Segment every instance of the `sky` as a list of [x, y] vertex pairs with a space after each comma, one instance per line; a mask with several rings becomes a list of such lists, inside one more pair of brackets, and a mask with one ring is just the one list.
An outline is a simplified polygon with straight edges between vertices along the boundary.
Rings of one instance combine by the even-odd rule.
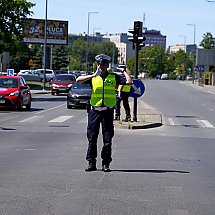
[[[31, 18], [45, 19], [45, 11], [46, 1], [47, 1], [47, 19], [64, 20], [69, 22], [69, 33], [74, 34], [78, 34], [88, 31], [88, 15], [90, 12], [89, 25], [89, 32], [91, 35], [95, 32], [99, 32], [102, 34], [108, 33], [112, 34], [119, 33], [128, 33], [128, 30], [133, 28], [134, 21], [143, 21], [143, 26], [150, 30], [152, 29], [161, 31], [161, 34], [167, 36], [167, 46], [179, 44], [194, 44], [194, 36], [195, 34], [195, 43], [199, 46], [204, 34], [210, 32], [215, 38], [215, 2], [208, 2], [204, 0], [27, 0], [37, 5], [32, 8], [34, 14]], [[194, 26], [195, 24], [196, 33], [194, 34]], [[92, 12], [99, 12], [97, 13], [90, 13]]]

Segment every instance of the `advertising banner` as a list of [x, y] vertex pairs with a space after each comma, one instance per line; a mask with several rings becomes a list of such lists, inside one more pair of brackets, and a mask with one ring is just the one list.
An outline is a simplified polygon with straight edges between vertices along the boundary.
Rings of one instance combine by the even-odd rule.
[[[23, 42], [28, 43], [44, 44], [45, 42], [45, 36], [44, 32], [45, 26], [45, 20], [43, 19], [27, 19], [23, 21], [23, 33], [24, 35]], [[52, 20], [47, 20], [47, 30], [46, 32], [47, 44], [66, 45], [68, 44], [68, 21]]]

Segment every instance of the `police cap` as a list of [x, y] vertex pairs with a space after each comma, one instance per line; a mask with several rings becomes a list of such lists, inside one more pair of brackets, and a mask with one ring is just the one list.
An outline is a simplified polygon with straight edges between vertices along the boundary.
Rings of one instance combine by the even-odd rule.
[[95, 58], [96, 62], [99, 63], [110, 63], [111, 58], [110, 57], [110, 56], [103, 54], [99, 54], [101, 55], [97, 55]]

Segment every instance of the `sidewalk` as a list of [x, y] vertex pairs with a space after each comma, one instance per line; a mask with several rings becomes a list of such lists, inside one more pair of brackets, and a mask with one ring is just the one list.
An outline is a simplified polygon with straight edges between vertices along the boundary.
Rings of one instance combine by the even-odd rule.
[[192, 83], [192, 81], [183, 81], [182, 83], [189, 85], [198, 89], [200, 89], [207, 92], [214, 94], [215, 94], [215, 86], [209, 85], [199, 85], [199, 83], [197, 82]]
[[[162, 126], [162, 115], [156, 110], [142, 101], [138, 100], [137, 101], [137, 122], [132, 121], [130, 122], [123, 122], [122, 120], [116, 121], [114, 121], [114, 123], [115, 127], [125, 129], [144, 129], [153, 128], [157, 127]], [[121, 119], [123, 119], [125, 118], [125, 114], [124, 109], [125, 108], [121, 107]], [[131, 98], [129, 102], [131, 110], [131, 113], [133, 113], [133, 99]]]

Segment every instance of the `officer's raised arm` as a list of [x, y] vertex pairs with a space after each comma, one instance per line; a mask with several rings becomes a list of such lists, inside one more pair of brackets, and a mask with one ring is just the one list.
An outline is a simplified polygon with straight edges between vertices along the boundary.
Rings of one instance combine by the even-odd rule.
[[92, 78], [100, 75], [102, 71], [101, 70], [99, 65], [95, 73], [91, 74], [92, 75], [87, 75], [79, 76], [76, 80], [76, 81], [81, 83], [86, 81], [92, 79]]

